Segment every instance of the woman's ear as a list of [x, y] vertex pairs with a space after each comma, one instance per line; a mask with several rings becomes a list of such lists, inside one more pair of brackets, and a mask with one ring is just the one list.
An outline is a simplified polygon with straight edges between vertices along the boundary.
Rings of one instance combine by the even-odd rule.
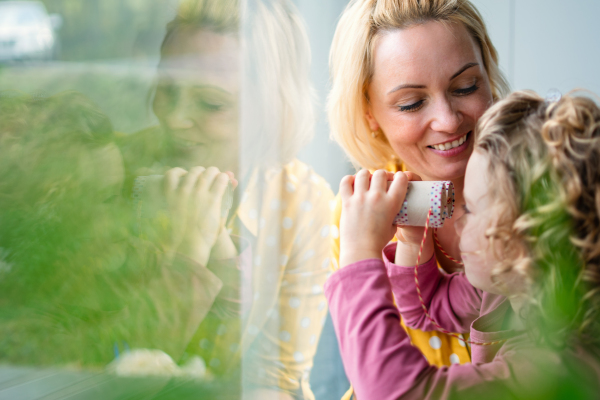
[[370, 105], [369, 107], [368, 105], [366, 112], [365, 113], [365, 117], [369, 125], [370, 130], [373, 132], [377, 132], [380, 128], [378, 123], [372, 114]]

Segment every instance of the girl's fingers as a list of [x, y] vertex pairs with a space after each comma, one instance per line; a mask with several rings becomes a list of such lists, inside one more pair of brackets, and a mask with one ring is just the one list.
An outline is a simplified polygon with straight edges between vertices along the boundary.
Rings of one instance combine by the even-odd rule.
[[382, 192], [386, 192], [387, 188], [388, 176], [388, 172], [384, 170], [378, 170], [373, 173], [373, 174], [371, 179], [370, 190], [376, 190]]
[[230, 177], [225, 173], [219, 173], [215, 178], [209, 191], [214, 194], [216, 197], [221, 198], [224, 194], [227, 187], [230, 181]]
[[183, 178], [180, 183], [179, 188], [179, 192], [188, 194], [192, 192], [196, 186], [199, 177], [205, 171], [205, 167], [193, 167]]
[[169, 170], [165, 173], [163, 181], [163, 185], [165, 193], [172, 193], [178, 188], [181, 177], [187, 174], [187, 171], [181, 168], [174, 168]]
[[398, 205], [398, 211], [402, 205], [404, 198], [405, 198], [408, 185], [408, 178], [405, 174], [401, 172], [397, 172], [394, 177], [394, 179], [388, 191], [388, 194], [391, 195], [394, 200]]
[[231, 184], [232, 184], [232, 188], [234, 189], [238, 186], [238, 182], [235, 178], [234, 172], [229, 171], [224, 172], [229, 176]]
[[341, 181], [340, 180], [339, 192], [342, 199], [345, 199], [353, 195], [353, 187], [355, 179], [355, 176], [351, 175], [346, 175], [348, 176], [343, 177]]
[[354, 193], [363, 193], [367, 191], [368, 191], [370, 182], [371, 175], [370, 172], [366, 169], [362, 169], [362, 170], [358, 172], [355, 176], [354, 185]]
[[198, 178], [197, 183], [195, 189], [198, 192], [205, 192], [210, 191], [214, 181], [217, 177], [221, 173], [218, 168], [214, 167], [210, 167], [203, 172]]

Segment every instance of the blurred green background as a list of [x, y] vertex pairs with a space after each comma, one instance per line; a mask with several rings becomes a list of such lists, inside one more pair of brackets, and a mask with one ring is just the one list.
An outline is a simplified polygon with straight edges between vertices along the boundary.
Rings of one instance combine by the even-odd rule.
[[67, 90], [78, 91], [96, 103], [109, 116], [117, 131], [125, 133], [134, 132], [156, 123], [149, 109], [149, 98], [159, 54], [159, 49], [167, 22], [173, 18], [178, 0], [148, 1], [144, 0], [42, 0], [49, 14], [59, 14], [63, 23], [55, 32], [59, 42], [55, 59], [47, 61], [11, 61], [0, 64], [0, 91], [15, 90], [33, 95], [49, 96]]

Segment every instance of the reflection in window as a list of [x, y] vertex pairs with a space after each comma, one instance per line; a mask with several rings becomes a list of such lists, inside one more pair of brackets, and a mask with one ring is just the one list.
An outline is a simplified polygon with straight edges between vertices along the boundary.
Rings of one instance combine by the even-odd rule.
[[[294, 6], [286, 0], [186, 0], [179, 2], [150, 2], [144, 12], [136, 1], [74, 3], [48, 0], [44, 5], [64, 21], [61, 28], [37, 2], [11, 3], [39, 9], [43, 20], [50, 21], [49, 32], [61, 36], [62, 50], [47, 57], [7, 56], [0, 77], [0, 263], [0, 393], [20, 397], [27, 388], [61, 398], [75, 393], [75, 398], [121, 398], [138, 394], [151, 398], [313, 398], [309, 376], [327, 311], [322, 289], [329, 267], [329, 212], [333, 193], [324, 179], [296, 158], [299, 150], [313, 138], [314, 114], [309, 69], [310, 51], [305, 27]], [[38, 61], [52, 56], [62, 58], [49, 64]], [[0, 28], [12, 26], [4, 13]], [[136, 21], [139, 31], [135, 32], [127, 16]]]

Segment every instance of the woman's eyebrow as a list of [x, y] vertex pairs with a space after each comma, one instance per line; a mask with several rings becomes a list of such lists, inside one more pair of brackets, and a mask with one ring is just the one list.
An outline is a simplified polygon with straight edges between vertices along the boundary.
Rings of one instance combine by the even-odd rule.
[[399, 90], [408, 88], [413, 89], [423, 89], [427, 87], [425, 85], [411, 84], [402, 84], [398, 86], [397, 86], [389, 91], [387, 94], [388, 95], [393, 93]]
[[449, 79], [451, 81], [460, 75], [468, 69], [479, 65], [478, 63], [474, 62], [472, 63], [468, 63], [465, 65]]

